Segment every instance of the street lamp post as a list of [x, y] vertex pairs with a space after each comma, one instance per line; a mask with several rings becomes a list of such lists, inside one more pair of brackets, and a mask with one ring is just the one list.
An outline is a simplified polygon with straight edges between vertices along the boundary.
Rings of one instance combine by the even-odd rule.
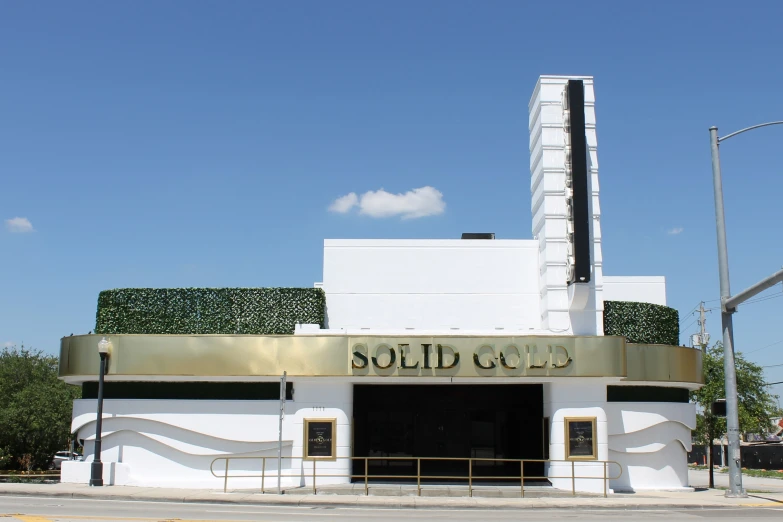
[[721, 307], [721, 316], [723, 340], [727, 432], [728, 446], [729, 488], [726, 493], [726, 497], [748, 497], [742, 487], [741, 458], [738, 413], [738, 401], [733, 341], [733, 324], [732, 315], [736, 310], [736, 306], [767, 288], [783, 280], [783, 269], [778, 272], [732, 297], [730, 287], [727, 246], [719, 149], [720, 142], [745, 132], [758, 128], [773, 125], [783, 124], [783, 121], [775, 121], [748, 127], [722, 137], [718, 137], [718, 129], [714, 126], [709, 129], [710, 134], [716, 220]]
[[106, 366], [106, 362], [111, 348], [111, 342], [104, 337], [98, 344], [98, 349], [100, 357], [99, 379], [97, 405], [97, 409], [96, 432], [94, 448], [94, 458], [91, 467], [91, 476], [89, 486], [103, 486], [103, 464], [101, 460], [101, 446], [103, 397], [104, 395], [104, 378]]

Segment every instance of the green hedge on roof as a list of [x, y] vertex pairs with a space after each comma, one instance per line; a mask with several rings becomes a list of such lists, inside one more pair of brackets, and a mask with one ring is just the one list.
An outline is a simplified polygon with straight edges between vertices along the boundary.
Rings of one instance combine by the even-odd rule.
[[95, 331], [99, 334], [247, 334], [262, 335], [293, 334], [296, 323], [324, 325], [325, 295], [322, 289], [310, 288], [188, 288], [170, 289], [133, 288], [102, 291], [99, 295]]
[[677, 310], [669, 307], [647, 303], [616, 301], [604, 301], [604, 335], [624, 336], [630, 343], [679, 345], [679, 315]]

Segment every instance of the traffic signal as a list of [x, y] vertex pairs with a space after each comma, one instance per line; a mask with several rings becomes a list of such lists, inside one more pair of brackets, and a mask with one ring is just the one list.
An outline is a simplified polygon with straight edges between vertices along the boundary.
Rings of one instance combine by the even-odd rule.
[[726, 399], [718, 399], [712, 403], [711, 408], [712, 415], [720, 417], [726, 417]]

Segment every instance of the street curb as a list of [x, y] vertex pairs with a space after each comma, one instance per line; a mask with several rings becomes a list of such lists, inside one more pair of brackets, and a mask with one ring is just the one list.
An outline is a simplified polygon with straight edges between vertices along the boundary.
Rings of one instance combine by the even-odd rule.
[[[310, 498], [303, 498], [289, 501], [272, 497], [257, 501], [249, 501], [245, 498], [215, 498], [165, 497], [145, 495], [116, 496], [112, 495], [98, 495], [75, 492], [52, 492], [14, 491], [0, 490], [0, 496], [4, 497], [8, 496], [106, 500], [173, 503], [259, 506], [384, 509], [448, 510], [484, 509], [503, 510], [548, 510], [552, 509], [567, 510], [619, 510], [626, 511], [649, 510], [661, 511], [674, 510], [703, 510], [726, 509], [746, 507], [740, 504], [727, 505], [723, 504], [674, 504], [670, 503], [613, 505], [581, 504], [558, 505], [554, 504], [540, 504], [534, 499], [489, 498], [476, 501], [475, 497], [466, 502], [461, 502], [454, 504], [433, 502], [419, 505], [413, 500], [421, 497], [379, 497], [378, 501], [368, 500], [359, 502], [358, 497], [352, 501], [320, 501]], [[769, 506], [781, 505], [779, 502], [770, 501]], [[455, 500], [463, 497], [448, 497]], [[493, 504], [497, 499], [503, 502]], [[395, 502], [389, 499], [400, 499]]]

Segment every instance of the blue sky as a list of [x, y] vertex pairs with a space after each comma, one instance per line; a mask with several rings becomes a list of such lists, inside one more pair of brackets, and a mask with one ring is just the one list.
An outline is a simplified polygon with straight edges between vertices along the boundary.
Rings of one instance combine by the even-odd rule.
[[[669, 303], [683, 314], [684, 334], [696, 331], [689, 313], [700, 301], [718, 298], [718, 286], [708, 127], [717, 124], [722, 134], [763, 121], [783, 119], [780, 2], [559, 2], [555, 5], [541, 2], [187, 2], [3, 3], [0, 14], [0, 219], [26, 218], [34, 229], [24, 234], [25, 222], [6, 223], [0, 234], [0, 342], [22, 342], [55, 354], [60, 336], [92, 330], [98, 291], [109, 288], [144, 286], [310, 286], [322, 276], [322, 238], [457, 238], [462, 231], [494, 231], [499, 238], [530, 238], [527, 105], [538, 74], [589, 74], [596, 78], [604, 269], [608, 275], [666, 275]], [[738, 291], [783, 266], [781, 231], [783, 125], [749, 133], [725, 143], [722, 152], [733, 290]], [[380, 190], [399, 194], [428, 185], [443, 194], [444, 213], [413, 219], [330, 213], [326, 208], [340, 195]], [[743, 306], [735, 321], [736, 346], [762, 365], [783, 364], [783, 340], [783, 298]], [[708, 331], [718, 340], [720, 316], [716, 310], [708, 316]], [[768, 369], [767, 381], [783, 381], [782, 366]]]

